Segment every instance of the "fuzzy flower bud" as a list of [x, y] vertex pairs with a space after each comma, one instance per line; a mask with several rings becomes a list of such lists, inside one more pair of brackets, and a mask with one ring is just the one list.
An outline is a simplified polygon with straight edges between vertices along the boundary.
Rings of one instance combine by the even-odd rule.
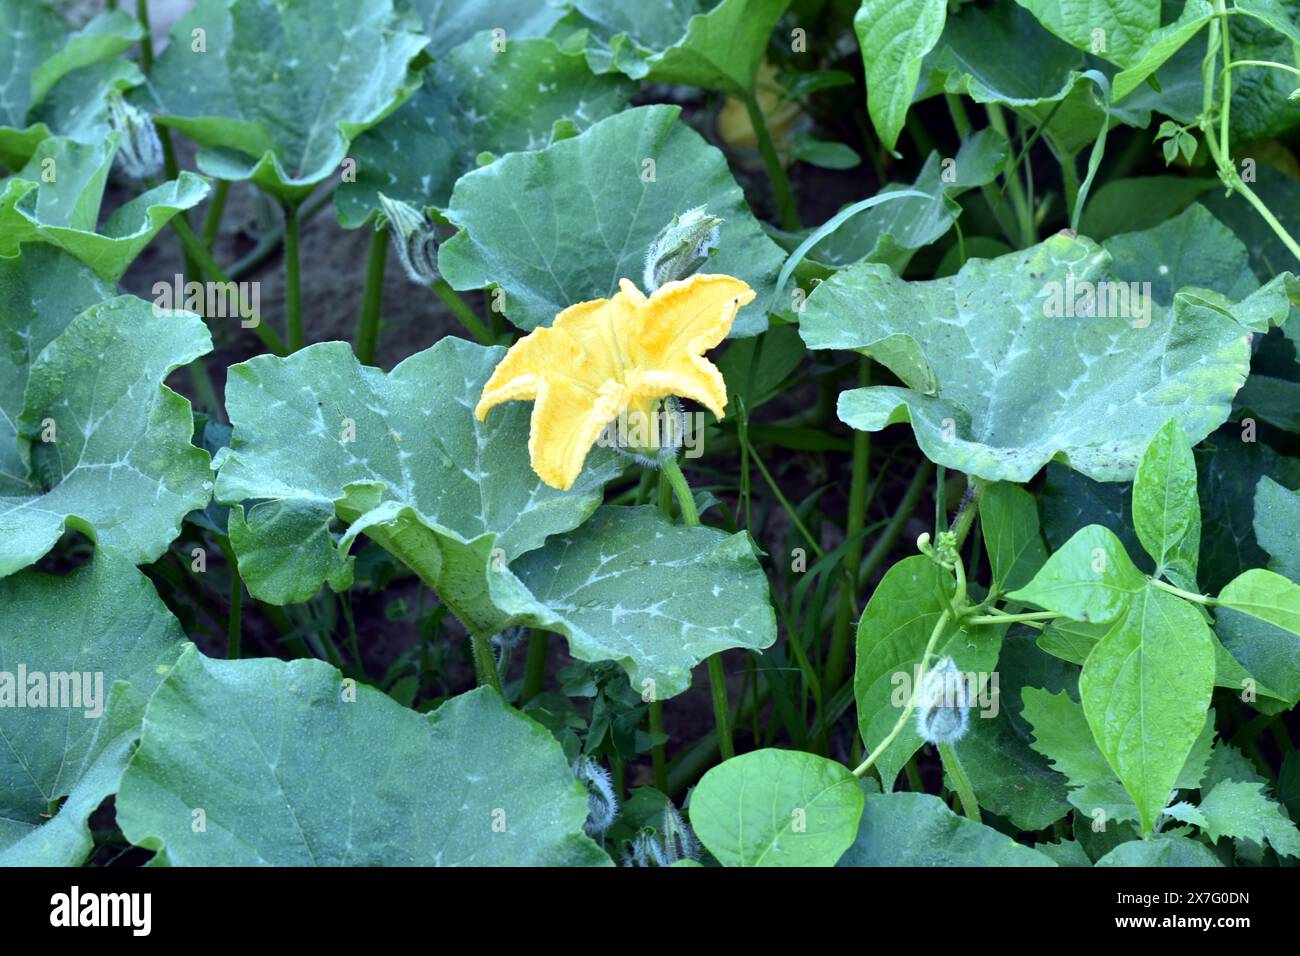
[[589, 836], [599, 839], [614, 824], [619, 812], [619, 802], [615, 794], [611, 777], [608, 771], [592, 757], [584, 755], [579, 757], [572, 768], [576, 778], [585, 786], [588, 792], [588, 817], [584, 824], [584, 830]]
[[953, 743], [962, 738], [969, 728], [969, 703], [964, 677], [951, 657], [943, 657], [924, 676], [918, 690], [916, 716], [918, 734], [928, 742], [935, 744]]
[[391, 228], [392, 236], [401, 264], [409, 279], [415, 284], [428, 286], [439, 278], [436, 263], [436, 233], [433, 225], [422, 212], [404, 201], [391, 199], [379, 192], [378, 197], [383, 214]]
[[119, 169], [130, 178], [140, 181], [151, 179], [159, 173], [163, 166], [162, 146], [153, 120], [148, 114], [126, 102], [121, 95], [115, 94], [109, 97], [110, 112], [109, 119], [112, 129], [122, 135], [115, 161]]
[[718, 246], [720, 226], [724, 220], [707, 214], [705, 206], [699, 206], [677, 216], [659, 233], [647, 250], [643, 283], [647, 292], [652, 293], [666, 283], [684, 279], [695, 273]]
[[651, 827], [644, 828], [638, 832], [625, 852], [623, 863], [624, 867], [669, 867], [682, 859], [699, 860], [700, 848], [698, 841], [673, 804], [669, 802], [664, 809], [661, 830], [657, 831]]

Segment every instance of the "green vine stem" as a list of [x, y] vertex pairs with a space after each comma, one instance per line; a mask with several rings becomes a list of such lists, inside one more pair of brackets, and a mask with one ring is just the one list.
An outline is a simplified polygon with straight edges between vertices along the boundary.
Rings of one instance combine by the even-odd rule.
[[204, 223], [202, 233], [202, 240], [204, 245], [208, 250], [212, 250], [218, 237], [227, 202], [231, 184], [229, 180], [219, 179], [216, 183], [213, 191], [210, 205]]
[[[1017, 170], [1005, 174], [1006, 185], [1015, 214], [1018, 230], [1018, 244], [1023, 248], [1033, 245], [1037, 240], [1032, 211], [1024, 190], [1024, 185]], [[1010, 142], [1011, 140], [1004, 114], [998, 105], [990, 103], [985, 106], [991, 127]]]
[[500, 676], [495, 657], [492, 650], [490, 639], [476, 635], [472, 635], [471, 640], [478, 685], [483, 686], [491, 686], [504, 697]]
[[[853, 437], [850, 490], [845, 534], [849, 541], [843, 560], [844, 581], [841, 587], [823, 679], [823, 691], [831, 695], [841, 684], [848, 655], [852, 620], [857, 609], [857, 597], [863, 545], [859, 533], [864, 526], [870, 457], [870, 433], [855, 429]], [[870, 360], [863, 355], [859, 360], [858, 387], [870, 386]]]
[[432, 289], [438, 297], [461, 323], [480, 344], [488, 346], [495, 344], [495, 337], [478, 315], [444, 279], [436, 279], [432, 285]]
[[301, 266], [298, 203], [286, 203], [284, 207], [285, 224], [284, 243], [284, 267], [285, 289], [286, 327], [290, 354], [299, 350], [305, 345], [305, 332], [303, 323], [301, 289]]
[[243, 583], [236, 554], [227, 540], [218, 539], [218, 545], [226, 560], [231, 581], [230, 600], [230, 612], [227, 623], [228, 659], [238, 659], [241, 655], [242, 631], [242, 611]]
[[750, 90], [741, 98], [746, 108], [767, 172], [777, 206], [782, 229], [788, 232], [798, 231], [801, 227], [794, 196], [788, 176], [775, 149], [762, 108], [755, 93]]
[[938, 642], [951, 619], [952, 613], [950, 609], [945, 609], [941, 614], [932, 631], [923, 653], [916, 684], [902, 713], [889, 733], [853, 771], [854, 777], [862, 778], [894, 741], [910, 719], [917, 705], [918, 690], [923, 683], [930, 666], [930, 662]]
[[151, 70], [154, 58], [148, 0], [137, 0], [136, 9], [136, 18], [142, 27], [142, 36], [140, 44], [140, 55], [141, 67], [144, 73], [148, 74]]
[[[724, 761], [736, 756], [732, 732], [725, 676], [720, 652], [708, 657], [707, 666], [720, 753]], [[699, 519], [697, 509], [689, 486], [675, 457], [665, 455], [661, 460], [661, 471], [672, 488], [682, 514], [684, 524], [688, 526], [699, 526]]]
[[937, 746], [944, 767], [951, 779], [955, 790], [958, 795], [966, 817], [978, 823], [982, 821], [978, 802], [968, 776], [960, 759], [953, 745], [944, 743]]
[[649, 730], [650, 734], [656, 741], [652, 749], [652, 761], [654, 785], [662, 793], [667, 793], [668, 781], [666, 756], [664, 744], [658, 739], [664, 737], [663, 720], [663, 702], [659, 700], [650, 702], [648, 713]]
[[363, 365], [374, 365], [377, 348], [389, 235], [389, 230], [386, 225], [374, 230], [370, 239], [361, 310], [355, 335], [355, 348], [358, 359]]

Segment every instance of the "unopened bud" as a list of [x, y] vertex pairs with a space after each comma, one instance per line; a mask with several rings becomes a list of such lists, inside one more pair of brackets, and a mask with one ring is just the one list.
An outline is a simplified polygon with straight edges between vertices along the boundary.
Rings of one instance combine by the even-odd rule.
[[584, 830], [589, 836], [599, 839], [614, 824], [619, 812], [619, 802], [614, 790], [611, 777], [608, 771], [592, 757], [585, 755], [579, 757], [572, 768], [575, 775], [588, 791], [588, 817], [584, 824]]
[[120, 94], [114, 94], [109, 97], [110, 114], [109, 118], [112, 129], [121, 135], [115, 162], [117, 166], [126, 176], [139, 181], [151, 179], [160, 172], [163, 166], [163, 155], [161, 143], [154, 122], [148, 114], [126, 102]]
[[400, 200], [393, 200], [379, 192], [378, 197], [384, 218], [388, 221], [401, 264], [409, 279], [415, 284], [428, 286], [439, 278], [436, 263], [436, 234], [433, 225], [423, 213], [410, 204]]
[[647, 250], [643, 283], [648, 293], [652, 293], [666, 283], [684, 279], [695, 273], [707, 260], [710, 254], [717, 249], [719, 241], [719, 229], [724, 220], [707, 214], [705, 206], [699, 206], [677, 216], [658, 234]]
[[962, 739], [969, 727], [969, 705], [964, 678], [951, 657], [943, 657], [924, 676], [918, 690], [917, 713], [917, 731], [922, 738], [932, 744], [947, 744]]

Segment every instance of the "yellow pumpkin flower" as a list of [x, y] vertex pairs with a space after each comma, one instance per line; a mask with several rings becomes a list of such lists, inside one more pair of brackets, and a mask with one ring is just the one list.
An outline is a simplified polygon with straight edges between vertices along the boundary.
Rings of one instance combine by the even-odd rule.
[[740, 308], [754, 299], [755, 293], [746, 283], [730, 276], [697, 274], [681, 281], [667, 282], [648, 298], [628, 279], [620, 279], [620, 290], [614, 297], [575, 304], [561, 312], [550, 327], [538, 328], [514, 344], [485, 385], [474, 414], [482, 422], [492, 407], [511, 400], [534, 400], [529, 443], [532, 468], [547, 485], [566, 491], [580, 474], [585, 458], [605, 427], [622, 415], [650, 422], [656, 403], [670, 395], [695, 399], [721, 419], [728, 399], [722, 373], [702, 355], [724, 341]]

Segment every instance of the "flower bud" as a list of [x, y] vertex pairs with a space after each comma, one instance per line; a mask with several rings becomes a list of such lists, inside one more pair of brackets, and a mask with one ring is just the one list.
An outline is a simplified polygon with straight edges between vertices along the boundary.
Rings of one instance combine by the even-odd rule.
[[115, 162], [118, 168], [131, 179], [142, 181], [155, 177], [163, 169], [163, 155], [161, 143], [154, 122], [148, 114], [126, 102], [120, 94], [114, 94], [109, 97], [109, 119], [111, 128], [121, 135]]
[[614, 824], [619, 812], [619, 803], [614, 791], [611, 777], [608, 771], [592, 757], [585, 755], [579, 757], [572, 768], [576, 777], [588, 790], [588, 817], [584, 824], [584, 830], [589, 836], [598, 839]]
[[917, 732], [928, 743], [939, 744], [953, 743], [962, 738], [969, 728], [969, 704], [964, 677], [951, 657], [943, 657], [923, 677], [917, 695]]
[[393, 200], [379, 192], [378, 197], [383, 214], [390, 226], [393, 240], [402, 266], [408, 277], [415, 284], [428, 286], [439, 278], [436, 263], [436, 233], [433, 225], [423, 213], [410, 204], [400, 200]]
[[707, 214], [705, 206], [699, 206], [677, 216], [660, 232], [647, 250], [643, 283], [648, 293], [652, 293], [668, 282], [684, 279], [695, 273], [718, 246], [720, 226], [724, 220]]

